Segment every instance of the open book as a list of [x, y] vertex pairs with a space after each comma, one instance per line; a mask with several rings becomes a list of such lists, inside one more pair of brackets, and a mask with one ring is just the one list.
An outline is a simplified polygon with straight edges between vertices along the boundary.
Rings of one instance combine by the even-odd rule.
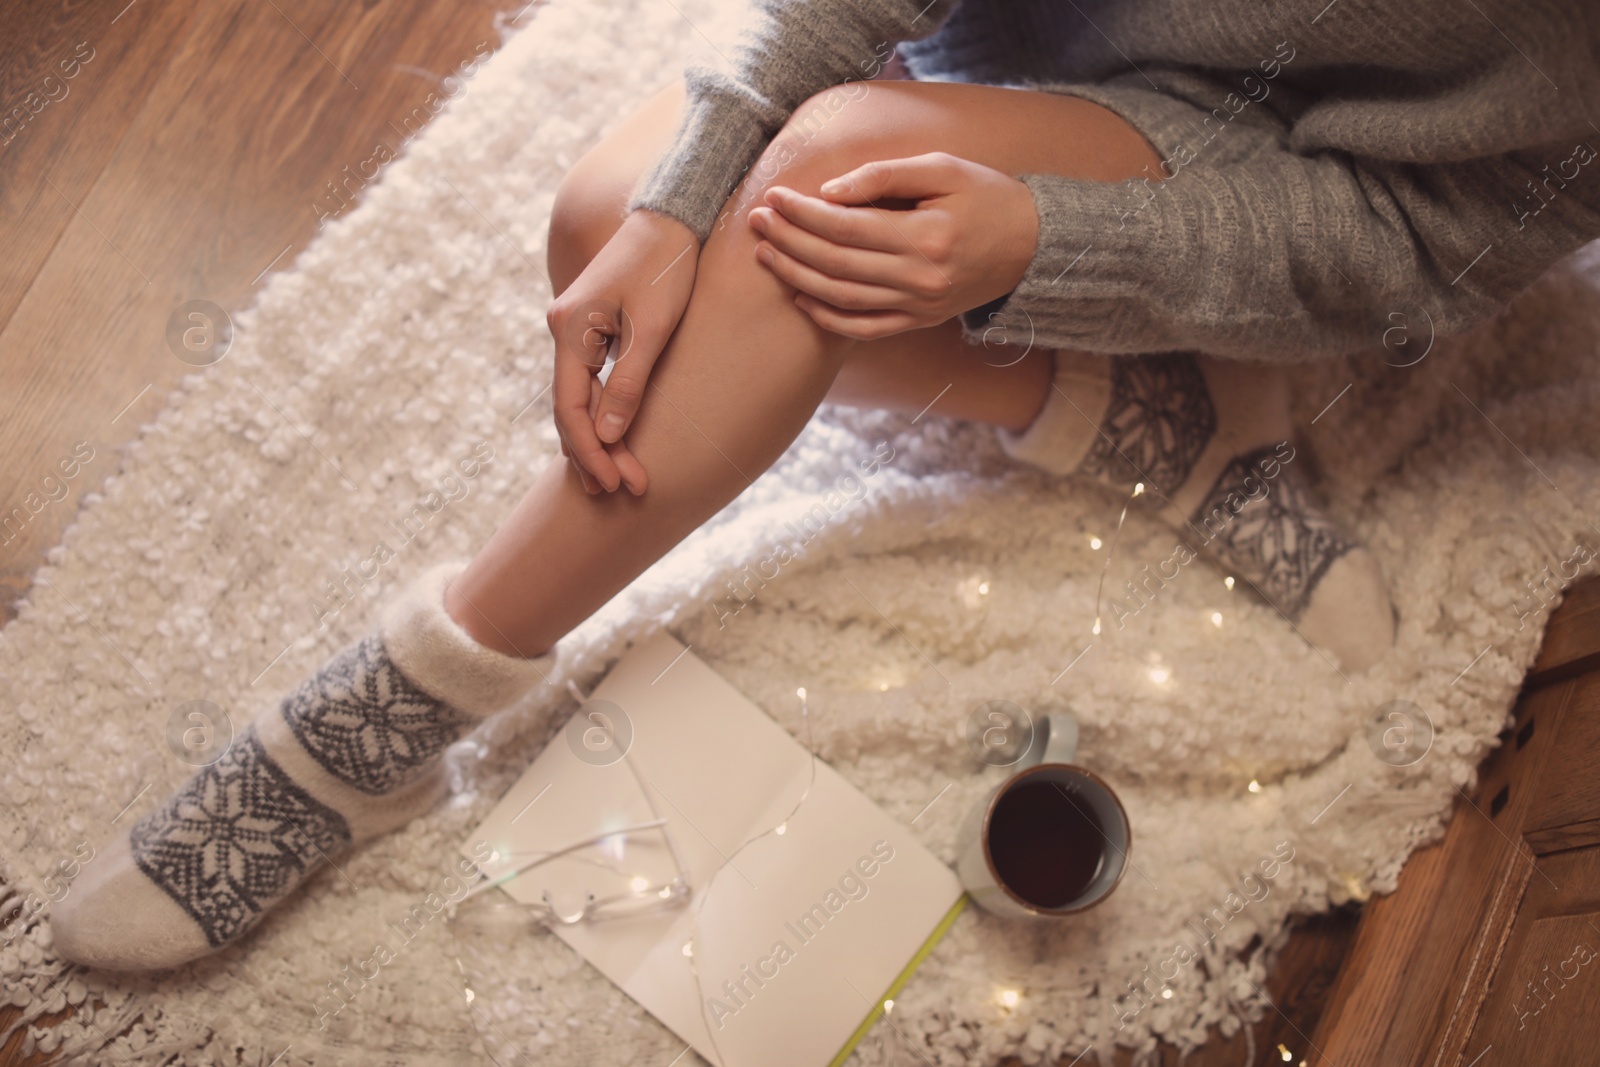
[[[594, 908], [590, 918], [552, 926], [555, 933], [717, 1067], [840, 1063], [956, 917], [965, 899], [956, 876], [915, 838], [664, 631], [629, 651], [461, 849], [513, 898], [572, 918], [591, 901], [621, 901], [621, 909]], [[687, 904], [670, 888], [680, 871], [687, 884]]]

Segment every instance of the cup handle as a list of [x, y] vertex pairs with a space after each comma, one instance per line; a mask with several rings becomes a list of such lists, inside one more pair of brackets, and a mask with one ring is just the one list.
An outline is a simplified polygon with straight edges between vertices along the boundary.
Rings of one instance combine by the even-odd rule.
[[1079, 725], [1075, 715], [1068, 711], [1056, 711], [1043, 716], [1036, 727], [1033, 742], [1019, 764], [1020, 770], [1042, 763], [1072, 763], [1076, 755], [1079, 731]]

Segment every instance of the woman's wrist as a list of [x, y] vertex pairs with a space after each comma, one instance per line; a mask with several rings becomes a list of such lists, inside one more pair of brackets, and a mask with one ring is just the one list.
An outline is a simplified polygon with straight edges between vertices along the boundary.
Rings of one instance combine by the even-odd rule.
[[632, 223], [636, 227], [642, 227], [665, 234], [672, 234], [699, 243], [692, 229], [683, 221], [671, 215], [647, 207], [635, 207], [630, 212], [624, 224]]
[[1040, 218], [1031, 188], [1018, 178], [1012, 182], [1011, 194], [1005, 216], [1014, 221], [1003, 243], [1005, 268], [998, 272], [1000, 289], [990, 300], [999, 299], [1013, 292], [1021, 282], [1037, 255], [1040, 232]]

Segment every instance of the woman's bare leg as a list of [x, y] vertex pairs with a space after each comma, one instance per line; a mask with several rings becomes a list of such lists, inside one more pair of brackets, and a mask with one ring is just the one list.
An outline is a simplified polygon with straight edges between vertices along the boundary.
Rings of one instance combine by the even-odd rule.
[[826, 398], [831, 403], [909, 413], [930, 413], [1020, 431], [1030, 424], [1042, 406], [1050, 387], [1053, 366], [1048, 349], [1033, 349], [1020, 355], [1009, 345], [988, 348], [968, 343], [955, 319], [937, 326], [858, 344], [847, 357]]
[[[653, 371], [647, 397], [628, 435], [629, 448], [652, 475], [648, 493], [588, 495], [564, 459], [552, 462], [447, 594], [446, 609], [476, 640], [501, 651], [531, 656], [546, 650], [740, 492], [782, 454], [838, 380], [843, 401], [921, 409], [950, 381], [936, 411], [1023, 426], [1044, 397], [1043, 359], [1029, 357], [1009, 368], [984, 365], [984, 351], [964, 344], [950, 325], [871, 343], [859, 343], [822, 330], [792, 302], [794, 292], [758, 264], [744, 206], [713, 231], [700, 255], [694, 291], [684, 317]], [[775, 182], [812, 194], [823, 181], [867, 161], [944, 150], [1012, 174], [1049, 172], [1095, 180], [1118, 180], [1157, 162], [1153, 149], [1119, 117], [1075, 98], [982, 86], [884, 82], [837, 109], [821, 130], [780, 132], [771, 169], [751, 168], [753, 176], [778, 170]], [[558, 198], [551, 229], [550, 268], [557, 287], [568, 285], [618, 225], [628, 189], [676, 126], [676, 102], [670, 93], [657, 98], [570, 174]], [[740, 187], [731, 203], [754, 205], [760, 189]], [[870, 369], [840, 374], [853, 357]]]
[[[844, 405], [919, 412], [947, 385], [951, 386], [931, 409], [936, 414], [1019, 430], [1027, 425], [1040, 408], [1049, 384], [1051, 367], [1047, 352], [1040, 349], [1019, 357], [1016, 349], [998, 344], [989, 350], [966, 342], [955, 319], [934, 328], [912, 331], [875, 341], [858, 343], [850, 349], [826, 400]], [[614, 233], [634, 181], [666, 145], [680, 117], [682, 88], [674, 85], [654, 96], [577, 164], [558, 198], [549, 248], [549, 272], [559, 295]]]

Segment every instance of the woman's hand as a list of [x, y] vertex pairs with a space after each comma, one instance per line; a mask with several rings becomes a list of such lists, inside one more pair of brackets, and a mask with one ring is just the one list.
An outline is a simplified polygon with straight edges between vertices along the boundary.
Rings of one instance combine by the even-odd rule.
[[[750, 211], [750, 224], [766, 238], [757, 247], [757, 258], [797, 292], [796, 302], [822, 328], [856, 339], [872, 339], [936, 324], [1013, 291], [1032, 259], [1037, 245], [1038, 219], [1030, 189], [1021, 182], [994, 169], [941, 152], [913, 157], [869, 163], [821, 185], [822, 197], [808, 197], [781, 186], [767, 190], [764, 206]], [[883, 201], [913, 202], [909, 210], [883, 205]]]
[[[587, 492], [614, 491], [623, 484], [636, 496], [646, 491], [647, 474], [622, 440], [638, 411], [650, 372], [687, 306], [695, 278], [699, 243], [692, 231], [674, 218], [636, 209], [572, 284], [552, 304], [546, 319], [555, 341], [554, 414], [564, 453], [573, 463]], [[599, 377], [615, 338], [615, 359], [602, 387]]]

